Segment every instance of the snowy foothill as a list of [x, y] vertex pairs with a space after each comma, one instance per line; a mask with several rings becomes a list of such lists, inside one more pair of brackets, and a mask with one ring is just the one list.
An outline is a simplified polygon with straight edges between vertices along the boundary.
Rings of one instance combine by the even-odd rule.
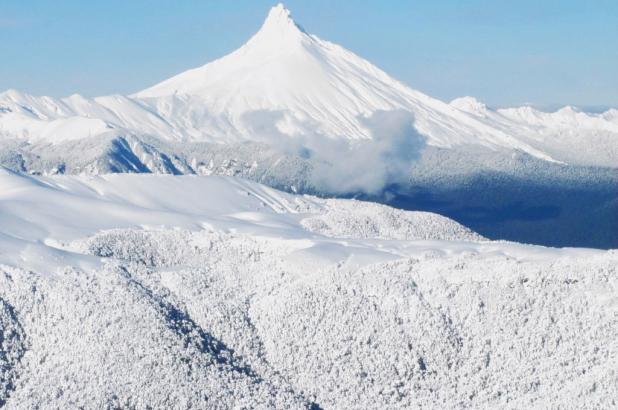
[[234, 177], [202, 176], [124, 175], [32, 177], [2, 169], [0, 173], [0, 404], [8, 408], [419, 408], [610, 408], [616, 405], [618, 316], [617, 251], [548, 248], [507, 242], [492, 242], [449, 219], [431, 213], [407, 212], [360, 201], [293, 195]]

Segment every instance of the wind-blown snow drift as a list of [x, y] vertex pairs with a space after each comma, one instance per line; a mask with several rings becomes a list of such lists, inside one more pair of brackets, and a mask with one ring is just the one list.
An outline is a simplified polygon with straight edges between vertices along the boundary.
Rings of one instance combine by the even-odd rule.
[[427, 213], [405, 212], [352, 200], [327, 200], [286, 194], [258, 184], [228, 177], [133, 175], [31, 177], [0, 169], [0, 397], [6, 408], [65, 407], [138, 408], [455, 408], [504, 407], [609, 408], [616, 405], [617, 252], [557, 249], [489, 241], [446, 218]]

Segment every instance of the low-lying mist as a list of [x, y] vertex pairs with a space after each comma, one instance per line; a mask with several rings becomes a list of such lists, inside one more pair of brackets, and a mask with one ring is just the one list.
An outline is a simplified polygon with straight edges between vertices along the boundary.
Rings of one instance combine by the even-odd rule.
[[345, 138], [331, 138], [318, 133], [308, 125], [302, 134], [291, 136], [280, 131], [276, 124], [285, 117], [282, 111], [254, 111], [245, 115], [244, 119], [253, 136], [287, 155], [294, 155], [311, 161], [313, 168], [310, 184], [318, 191], [336, 194], [364, 193], [374, 195], [381, 193], [388, 185], [405, 182], [409, 177], [412, 163], [420, 158], [420, 153], [426, 142], [426, 138], [417, 132], [414, 126], [414, 117], [412, 113], [402, 110], [378, 111], [369, 116], [360, 119], [371, 135], [371, 139], [350, 140]]

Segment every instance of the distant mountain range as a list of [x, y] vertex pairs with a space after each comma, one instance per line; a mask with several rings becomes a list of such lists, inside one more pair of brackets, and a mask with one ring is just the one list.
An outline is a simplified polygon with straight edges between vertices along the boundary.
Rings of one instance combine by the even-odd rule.
[[[74, 95], [65, 98], [37, 97], [11, 90], [0, 94], [0, 165], [16, 171], [35, 174], [97, 174], [118, 172], [237, 175], [290, 191], [354, 196], [360, 194], [387, 202], [405, 192], [405, 207], [417, 208], [420, 201], [409, 199], [410, 190], [432, 193], [432, 199], [424, 210], [439, 211], [464, 222], [487, 236], [526, 239], [512, 234], [521, 228], [492, 233], [468, 218], [469, 210], [490, 205], [488, 227], [494, 227], [495, 201], [491, 197], [478, 204], [476, 189], [488, 189], [508, 201], [536, 201], [533, 206], [553, 206], [543, 188], [537, 199], [525, 198], [522, 189], [530, 182], [553, 188], [564, 186], [575, 190], [602, 187], [602, 198], [593, 200], [594, 207], [614, 208], [616, 173], [618, 166], [618, 109], [591, 114], [569, 106], [547, 113], [529, 106], [493, 110], [471, 96], [444, 102], [410, 88], [352, 52], [304, 31], [281, 4], [272, 8], [260, 30], [242, 47], [221, 59], [187, 71], [130, 96], [116, 95], [90, 98]], [[458, 203], [461, 207], [436, 207], [443, 202]], [[543, 238], [542, 243], [561, 244]]]

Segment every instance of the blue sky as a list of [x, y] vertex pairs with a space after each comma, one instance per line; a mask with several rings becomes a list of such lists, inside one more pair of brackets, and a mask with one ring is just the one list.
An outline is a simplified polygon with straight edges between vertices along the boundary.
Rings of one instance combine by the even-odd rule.
[[[284, 3], [292, 11], [294, 18], [310, 32], [350, 49], [416, 89], [445, 100], [464, 95], [473, 95], [494, 106], [530, 103], [543, 107], [565, 104], [584, 106], [618, 106], [618, 0], [423, 1], [367, 0], [346, 1], [320, 0], [290, 0]], [[137, 91], [186, 69], [201, 65], [239, 47], [258, 29], [269, 9], [277, 1], [247, 0], [230, 1], [108, 0], [104, 1], [62, 0], [0, 0], [0, 90], [12, 88], [39, 95], [65, 96], [76, 92], [89, 96]]]

